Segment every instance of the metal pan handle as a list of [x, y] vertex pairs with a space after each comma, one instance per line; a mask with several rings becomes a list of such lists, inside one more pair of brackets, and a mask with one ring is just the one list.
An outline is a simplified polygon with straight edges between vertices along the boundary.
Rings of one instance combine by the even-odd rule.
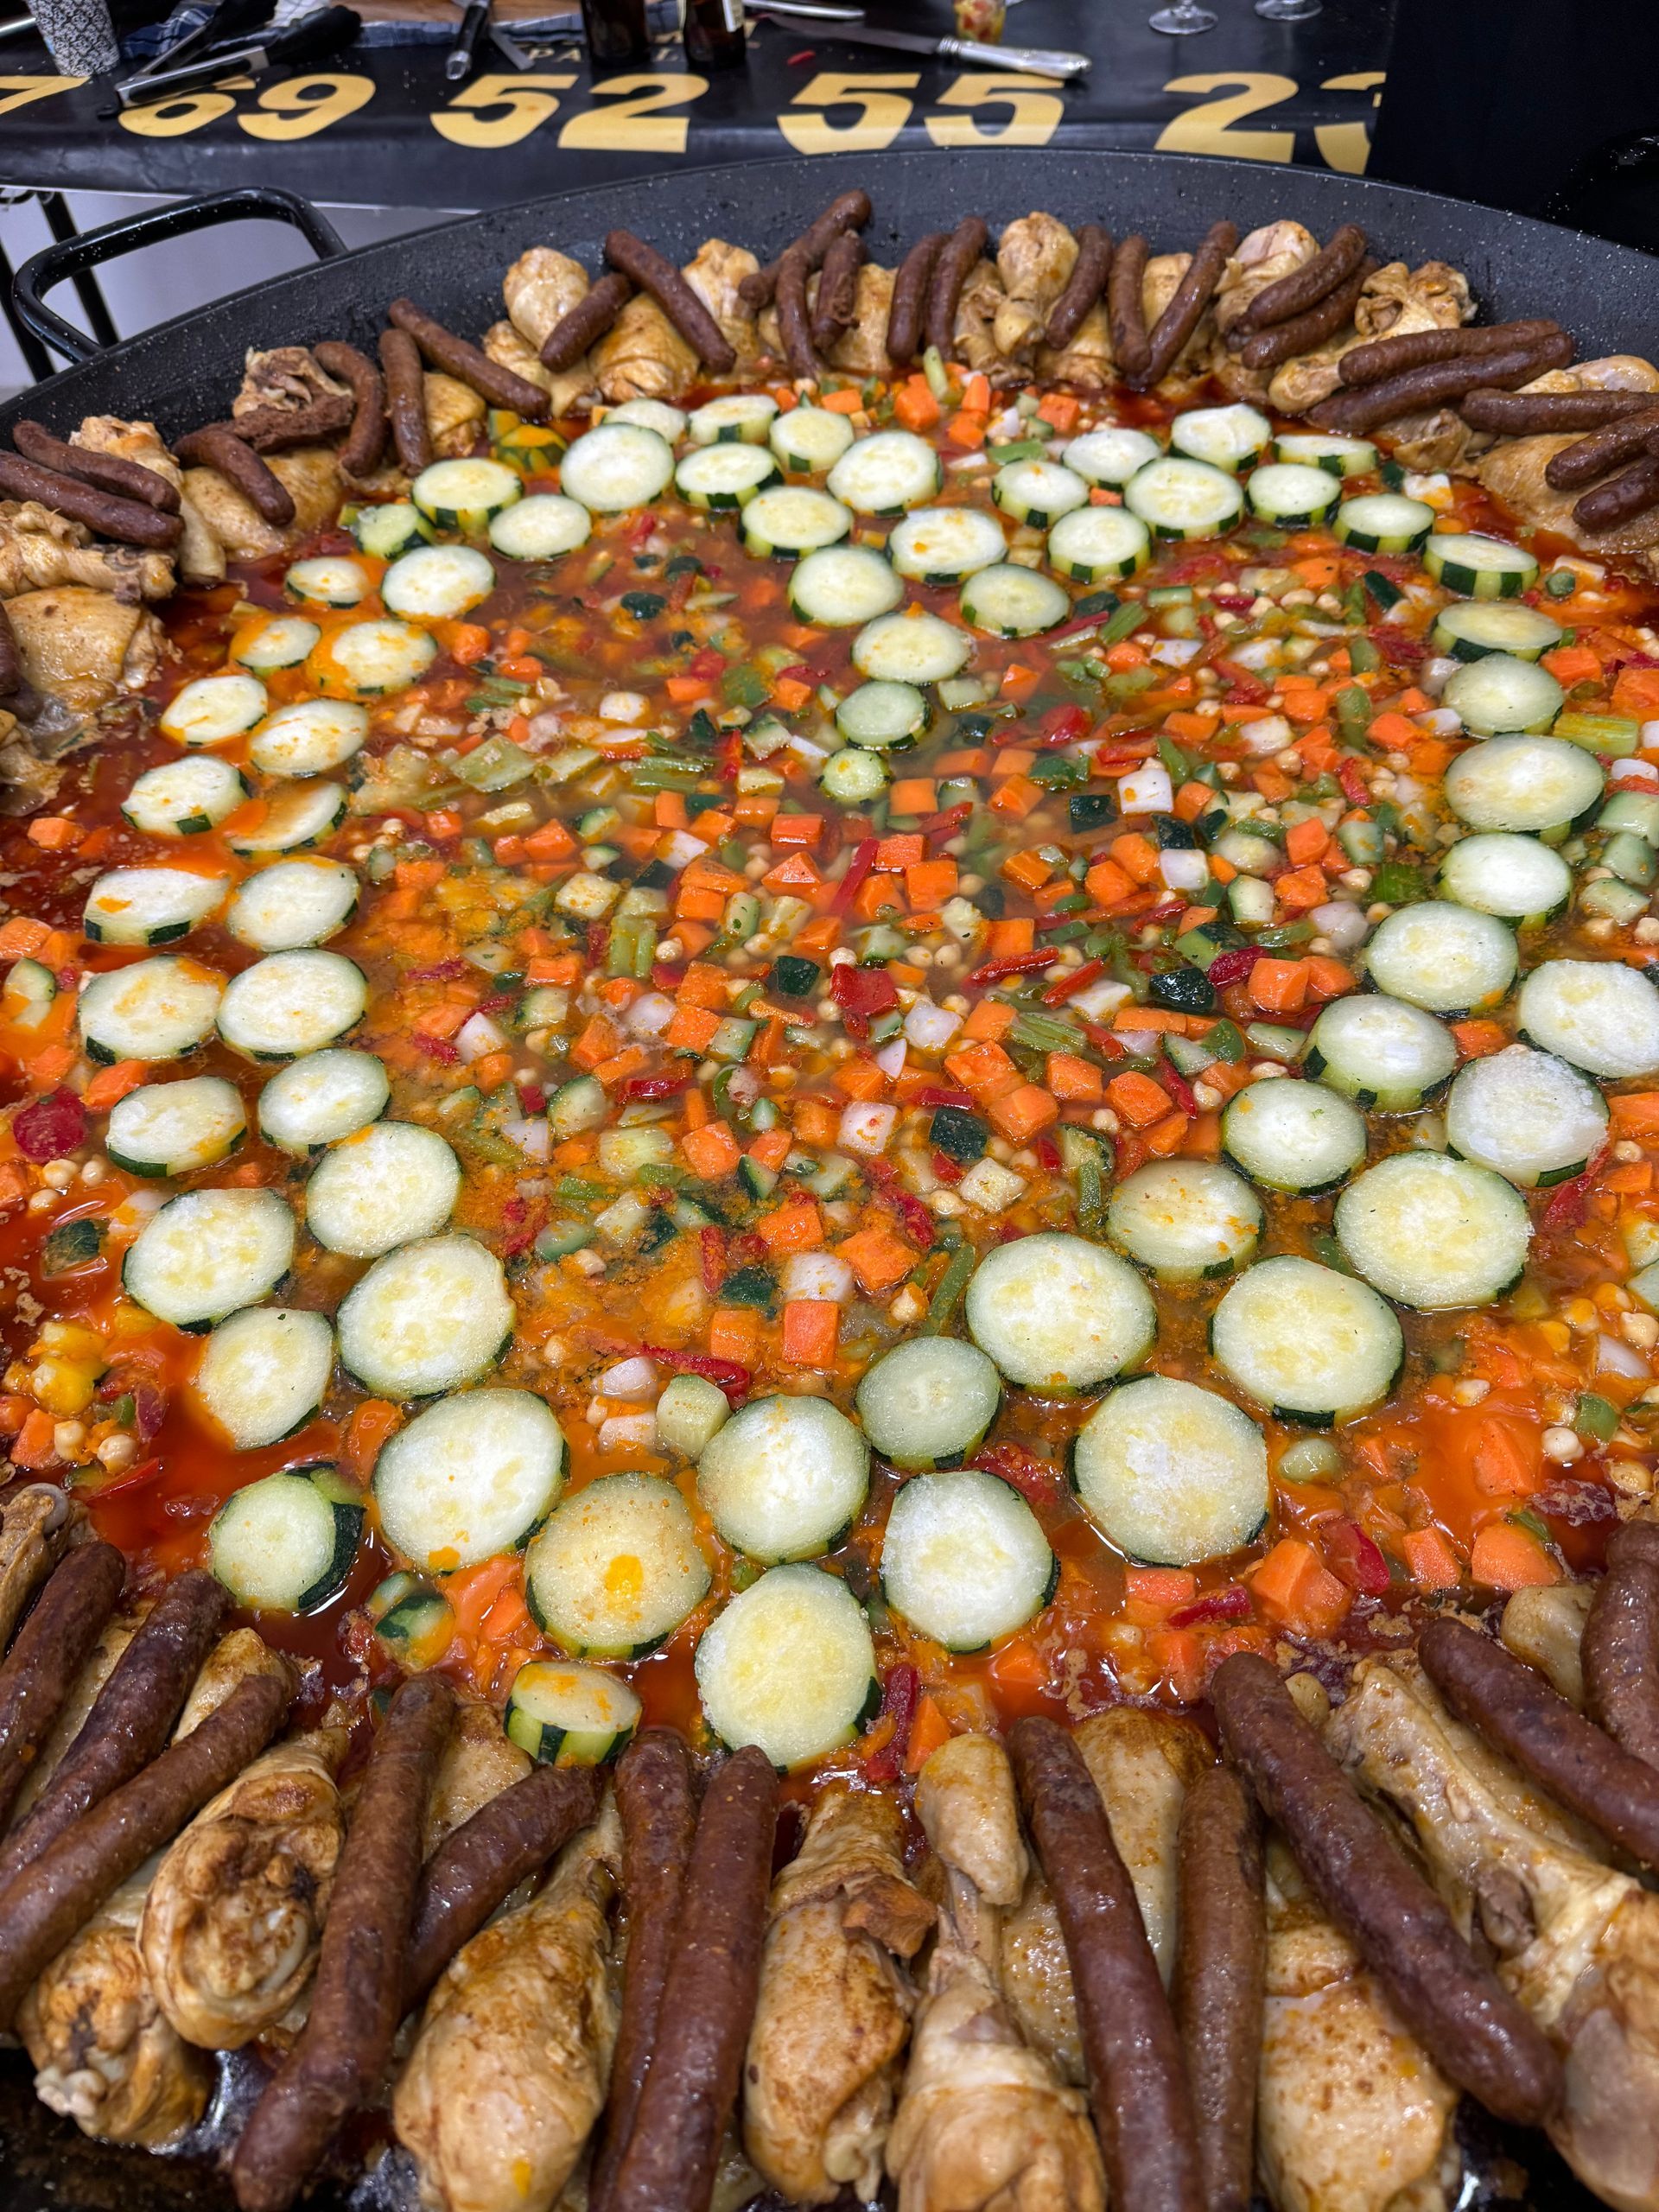
[[96, 266], [138, 248], [230, 221], [251, 219], [283, 221], [299, 230], [321, 260], [346, 251], [344, 243], [329, 222], [310, 203], [289, 192], [269, 187], [245, 186], [149, 210], [48, 245], [23, 264], [14, 280], [13, 298], [18, 319], [38, 338], [75, 365], [92, 359], [103, 349], [44, 304], [44, 294]]

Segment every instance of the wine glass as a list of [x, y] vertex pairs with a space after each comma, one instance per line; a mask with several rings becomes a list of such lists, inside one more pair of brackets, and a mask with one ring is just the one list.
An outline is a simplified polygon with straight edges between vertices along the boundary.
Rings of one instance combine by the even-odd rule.
[[1259, 16], [1276, 22], [1296, 22], [1313, 17], [1322, 11], [1323, 0], [1255, 0], [1255, 10]]
[[1173, 0], [1173, 3], [1160, 8], [1148, 18], [1149, 27], [1155, 31], [1172, 36], [1184, 36], [1208, 31], [1215, 27], [1218, 19], [1214, 11], [1198, 3], [1198, 0]]

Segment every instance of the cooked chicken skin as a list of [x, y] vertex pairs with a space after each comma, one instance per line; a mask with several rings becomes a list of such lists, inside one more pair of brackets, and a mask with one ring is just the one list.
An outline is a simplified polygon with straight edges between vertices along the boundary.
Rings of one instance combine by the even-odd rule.
[[1071, 230], [1048, 213], [1035, 213], [1009, 223], [1001, 232], [995, 257], [996, 269], [1006, 295], [993, 317], [992, 336], [998, 353], [1011, 363], [1030, 364], [1035, 358], [1049, 311], [1069, 280], [1077, 257], [1078, 245]]
[[1108, 314], [1103, 302], [1097, 302], [1089, 311], [1070, 344], [1063, 348], [1041, 348], [1037, 358], [1037, 372], [1043, 379], [1071, 385], [1084, 391], [1098, 392], [1113, 380], [1115, 371]]
[[264, 349], [250, 349], [245, 356], [243, 383], [231, 406], [232, 418], [274, 407], [297, 410], [313, 403], [320, 395], [341, 393], [346, 387], [324, 371], [308, 346], [296, 345]]
[[[1192, 256], [1186, 252], [1151, 257], [1147, 264], [1142, 281], [1142, 311], [1148, 332], [1153, 329], [1192, 264]], [[1212, 308], [1205, 308], [1186, 344], [1167, 373], [1177, 378], [1197, 379], [1209, 374], [1222, 355]]]
[[186, 468], [182, 480], [183, 497], [193, 505], [225, 553], [233, 559], [259, 559], [276, 552], [333, 522], [346, 489], [332, 446], [309, 446], [263, 456], [268, 467], [289, 491], [296, 506], [295, 521], [282, 531], [267, 523], [233, 485], [216, 470], [201, 466]]
[[1505, 1605], [1501, 1624], [1501, 1641], [1516, 1656], [1543, 1673], [1560, 1694], [1581, 1711], [1586, 1701], [1580, 1645], [1594, 1591], [1593, 1583], [1531, 1586], [1515, 1592]]
[[[1525, 523], [1564, 537], [1587, 552], [1611, 557], [1644, 555], [1649, 568], [1659, 568], [1659, 510], [1651, 510], [1611, 531], [1587, 533], [1573, 520], [1573, 509], [1584, 487], [1558, 493], [1545, 481], [1545, 468], [1555, 454], [1574, 441], [1573, 434], [1526, 436], [1496, 444], [1482, 457], [1474, 470], [1479, 482], [1513, 508]], [[1659, 368], [1638, 356], [1610, 356], [1542, 375], [1524, 388], [1529, 391], [1612, 390], [1659, 392]]]
[[1339, 364], [1342, 355], [1361, 342], [1440, 327], [1454, 327], [1472, 317], [1475, 307], [1462, 274], [1440, 262], [1427, 262], [1411, 270], [1401, 261], [1376, 269], [1363, 284], [1351, 327], [1312, 353], [1285, 362], [1274, 372], [1267, 389], [1271, 406], [1287, 414], [1303, 412], [1337, 391]]
[[53, 1485], [33, 1483], [14, 1492], [0, 1510], [0, 1650], [7, 1645], [30, 1597], [86, 1522], [86, 1510]]
[[912, 1957], [928, 1935], [935, 1916], [903, 1873], [903, 1824], [891, 1800], [831, 1783], [815, 1805], [799, 1853], [772, 1885], [758, 2002], [744, 2072], [744, 2139], [747, 2156], [765, 2178], [791, 2203], [828, 2203], [849, 2183], [861, 2202], [874, 2198], [916, 1995], [899, 1961]]
[[1224, 338], [1259, 293], [1315, 257], [1319, 249], [1317, 238], [1300, 223], [1287, 219], [1267, 224], [1244, 235], [1229, 262], [1216, 296], [1213, 310], [1217, 328]]
[[626, 303], [611, 329], [594, 346], [589, 357], [599, 392], [607, 404], [616, 404], [638, 397], [675, 402], [690, 388], [697, 373], [696, 354], [674, 328], [654, 299], [639, 293]]
[[141, 419], [128, 423], [114, 416], [87, 416], [71, 437], [71, 442], [130, 460], [153, 470], [181, 493], [181, 516], [184, 529], [175, 553], [180, 576], [188, 583], [213, 584], [222, 581], [226, 569], [223, 548], [190, 499], [184, 493], [183, 470], [162, 441], [154, 423]]
[[1029, 372], [1005, 359], [997, 347], [995, 334], [996, 318], [1004, 308], [1007, 296], [995, 263], [982, 258], [969, 273], [958, 300], [953, 353], [971, 371], [985, 374], [994, 386], [1006, 386], [1024, 381]]
[[137, 605], [120, 601], [109, 592], [67, 583], [53, 588], [26, 591], [7, 601], [6, 611], [16, 639], [25, 677], [37, 690], [54, 696], [83, 715], [106, 703], [120, 690], [143, 684], [159, 664], [168, 647], [158, 623]]
[[854, 319], [832, 347], [829, 358], [832, 366], [849, 375], [886, 377], [893, 374], [885, 344], [896, 271], [868, 261], [858, 270]]
[[33, 501], [0, 503], [0, 600], [20, 593], [73, 584], [110, 593], [127, 601], [166, 599], [174, 589], [174, 563], [167, 553], [107, 543], [93, 544], [87, 529]]
[[459, 1705], [429, 1799], [423, 1838], [423, 1857], [429, 1857], [452, 1832], [505, 1789], [530, 1773], [533, 1761], [506, 1737], [493, 1707], [471, 1701]]
[[710, 312], [737, 357], [737, 375], [749, 372], [760, 357], [761, 345], [754, 315], [739, 294], [741, 281], [759, 270], [760, 263], [750, 251], [714, 237], [704, 241], [690, 261], [683, 265], [682, 274]]
[[230, 1631], [218, 1641], [196, 1677], [175, 1730], [175, 1741], [189, 1735], [221, 1706], [244, 1681], [264, 1675], [289, 1683], [293, 1679], [292, 1662], [266, 1644], [253, 1628], [242, 1628]]
[[940, 1859], [964, 1872], [988, 1904], [1004, 1908], [1018, 1903], [1030, 1866], [1021, 1834], [1011, 1769], [1000, 1741], [988, 1735], [965, 1734], [951, 1738], [928, 1761], [917, 1782], [916, 1809]]
[[394, 2130], [417, 2162], [423, 2203], [442, 2212], [552, 2212], [604, 2105], [618, 2018], [607, 1968], [621, 1831], [608, 1803], [598, 1823], [572, 1842], [537, 1897], [487, 1925], [453, 1961], [429, 2000], [415, 2045], [393, 2094]]

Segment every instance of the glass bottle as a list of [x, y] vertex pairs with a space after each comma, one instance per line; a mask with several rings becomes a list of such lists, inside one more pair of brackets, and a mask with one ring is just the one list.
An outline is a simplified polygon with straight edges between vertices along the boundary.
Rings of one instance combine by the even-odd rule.
[[747, 58], [743, 0], [686, 0], [683, 39], [687, 59], [695, 69], [715, 71], [744, 66]]
[[652, 55], [646, 21], [645, 0], [580, 0], [590, 72], [594, 77], [613, 70], [648, 66]]

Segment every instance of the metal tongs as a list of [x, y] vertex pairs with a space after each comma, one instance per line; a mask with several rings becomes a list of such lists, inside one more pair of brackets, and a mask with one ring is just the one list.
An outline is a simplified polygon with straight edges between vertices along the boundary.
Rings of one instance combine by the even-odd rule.
[[[208, 87], [229, 75], [259, 75], [269, 68], [299, 66], [326, 60], [353, 43], [361, 28], [361, 16], [343, 4], [320, 7], [260, 41], [221, 48], [226, 36], [244, 38], [273, 13], [270, 0], [228, 0], [207, 22], [116, 87], [121, 110], [162, 103], [187, 92]], [[195, 57], [181, 63], [181, 54]]]

